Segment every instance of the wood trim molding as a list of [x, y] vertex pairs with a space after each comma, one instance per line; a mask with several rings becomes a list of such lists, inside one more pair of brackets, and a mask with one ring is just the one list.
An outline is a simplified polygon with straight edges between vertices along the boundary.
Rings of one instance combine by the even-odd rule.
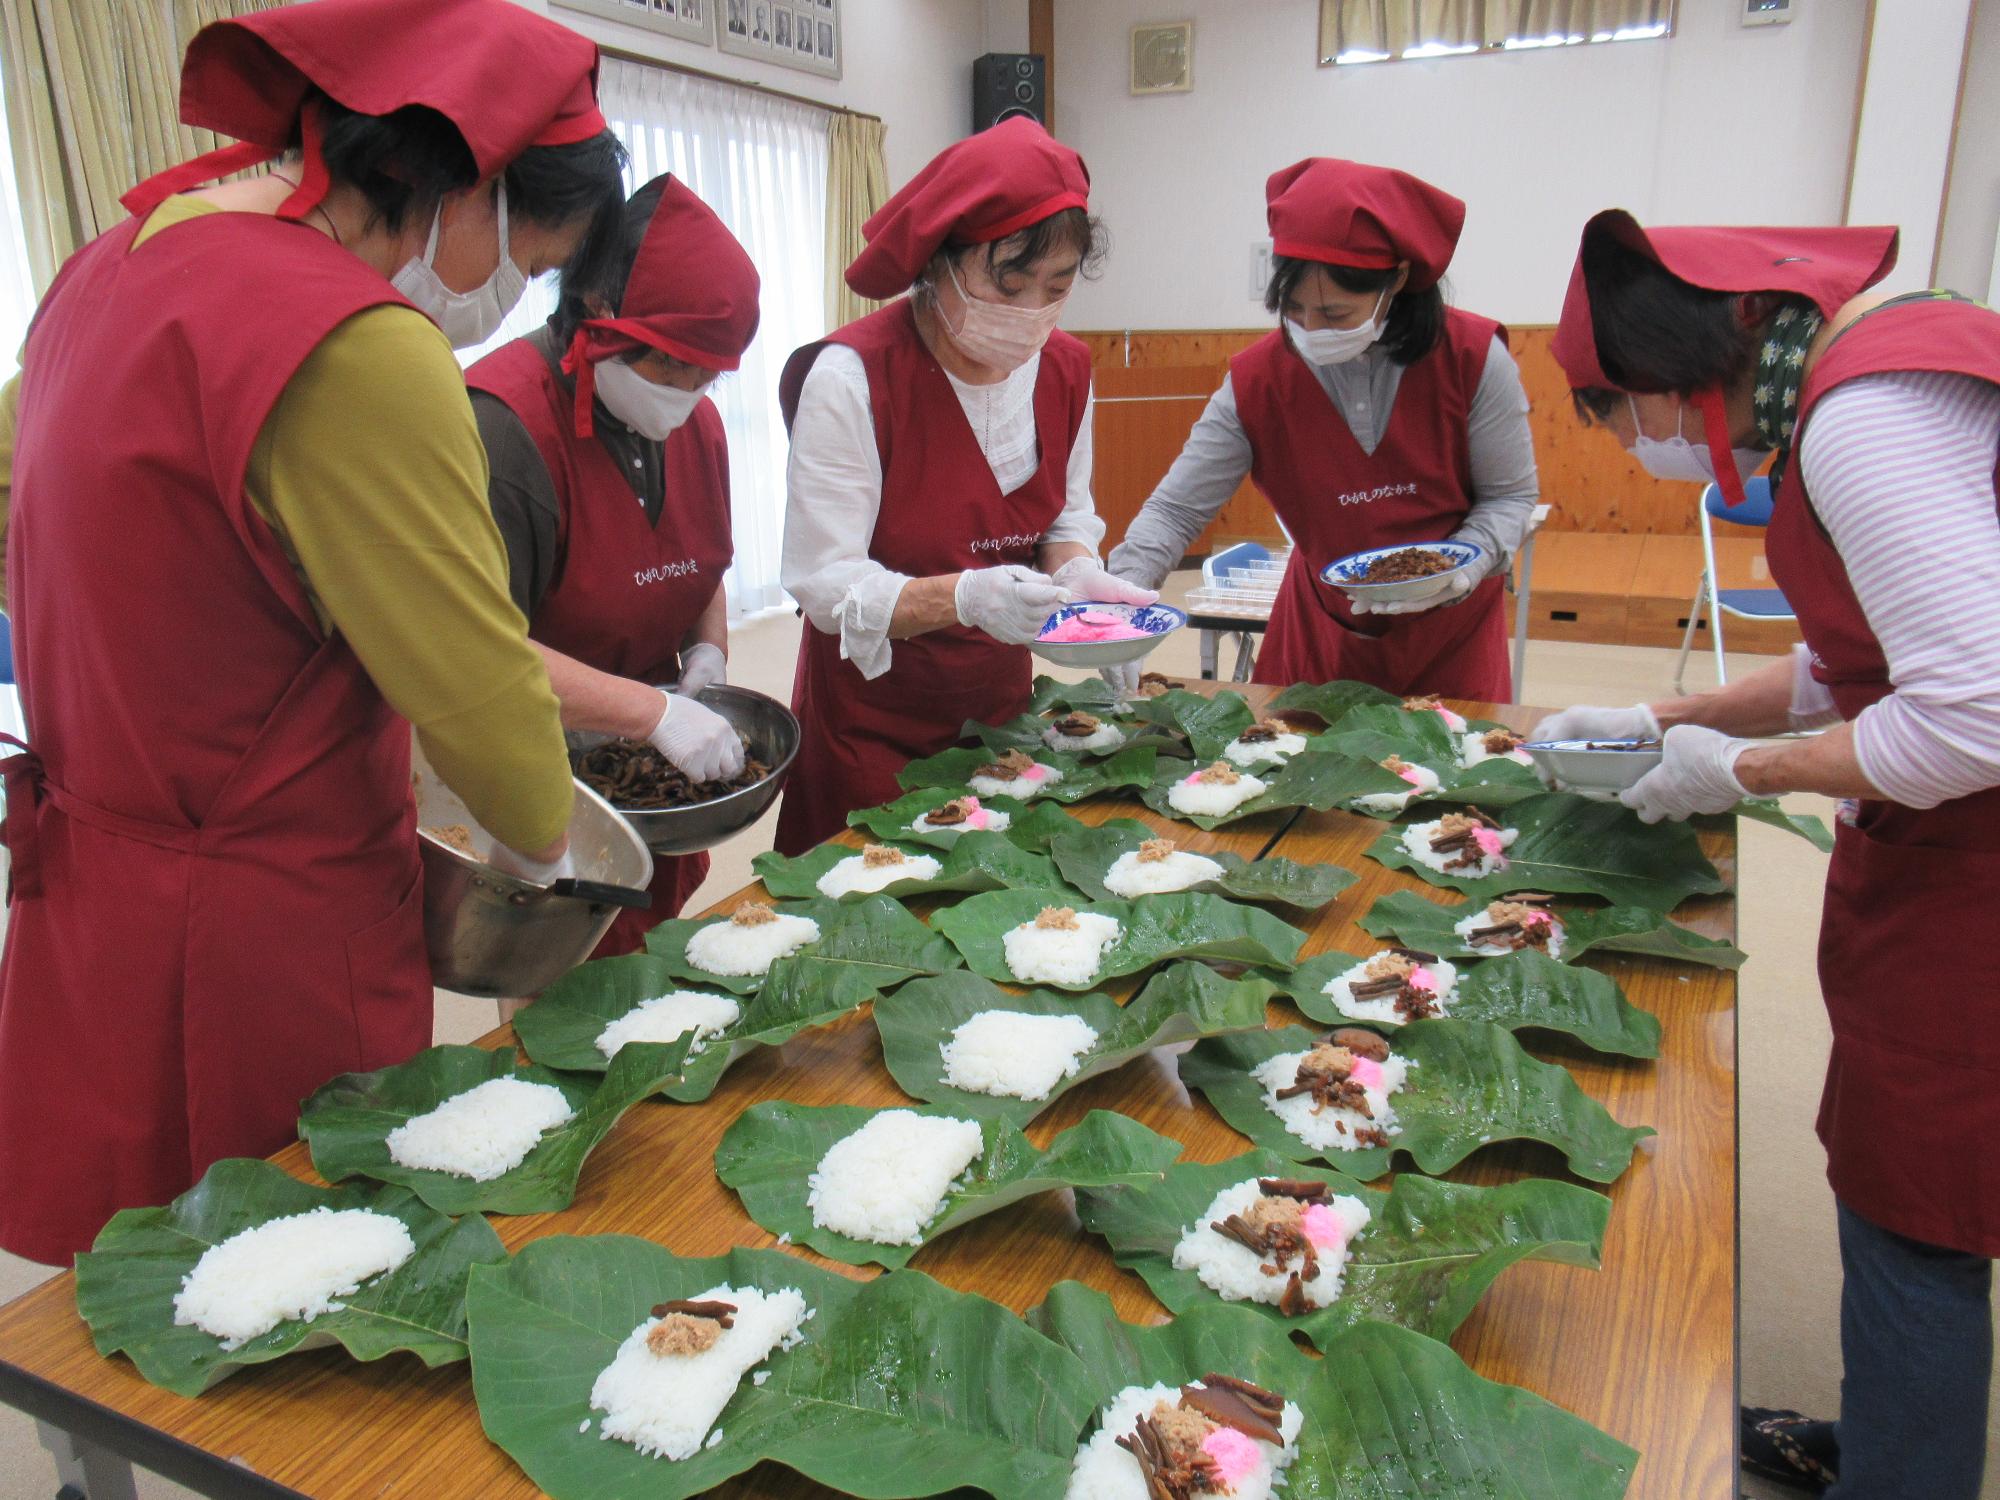
[[1866, 96], [1874, 29], [1877, 18], [1877, 0], [1868, 0], [1863, 22], [1862, 51], [1856, 79], [1852, 120], [1843, 193], [1841, 221], [1844, 225], [1850, 221], [1853, 183]]
[[1056, 60], [1054, 0], [1028, 0], [1028, 51], [1043, 56], [1045, 64], [1045, 92], [1047, 124], [1051, 134], [1056, 134]]
[[1939, 266], [1950, 207], [1953, 176], [1958, 160], [1962, 117], [1980, 0], [1969, 0], [1966, 19], [1966, 32], [1961, 44], [1961, 57], [1935, 234], [1927, 284], [1937, 286], [1939, 279]]

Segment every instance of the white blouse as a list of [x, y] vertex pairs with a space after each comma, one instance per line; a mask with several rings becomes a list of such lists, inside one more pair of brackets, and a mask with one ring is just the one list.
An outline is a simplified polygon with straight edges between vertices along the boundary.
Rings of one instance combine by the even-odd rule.
[[[867, 555], [880, 510], [883, 475], [861, 354], [846, 345], [830, 344], [823, 348], [804, 381], [792, 427], [781, 581], [814, 626], [841, 639], [841, 654], [872, 680], [890, 669], [893, 645], [887, 634], [897, 599], [911, 576], [893, 571]], [[1003, 494], [1012, 494], [1032, 478], [1041, 462], [1032, 409], [1039, 354], [1000, 383], [976, 386], [948, 377], [960, 406]], [[1105, 533], [1091, 494], [1093, 401], [1089, 399], [1068, 459], [1064, 508], [1040, 541], [1081, 543], [1095, 552]]]

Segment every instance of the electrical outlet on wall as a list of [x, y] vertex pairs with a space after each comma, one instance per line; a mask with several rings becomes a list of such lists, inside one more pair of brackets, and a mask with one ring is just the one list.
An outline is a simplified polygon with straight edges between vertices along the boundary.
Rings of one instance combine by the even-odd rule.
[[1270, 240], [1254, 241], [1251, 250], [1249, 295], [1251, 300], [1262, 303], [1273, 272], [1273, 246]]

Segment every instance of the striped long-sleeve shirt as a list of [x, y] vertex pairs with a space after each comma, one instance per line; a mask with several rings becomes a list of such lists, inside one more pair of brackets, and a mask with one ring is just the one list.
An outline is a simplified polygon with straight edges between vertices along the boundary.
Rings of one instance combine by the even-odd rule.
[[1844, 381], [1817, 403], [1797, 454], [1805, 484], [1848, 573], [1863, 611], [1885, 653], [1894, 692], [1864, 710], [1854, 721], [1856, 755], [1866, 778], [1896, 803], [1923, 809], [2000, 784], [2000, 513], [1996, 513], [1995, 464], [2000, 445], [2000, 386], [1968, 376], [1898, 371]]

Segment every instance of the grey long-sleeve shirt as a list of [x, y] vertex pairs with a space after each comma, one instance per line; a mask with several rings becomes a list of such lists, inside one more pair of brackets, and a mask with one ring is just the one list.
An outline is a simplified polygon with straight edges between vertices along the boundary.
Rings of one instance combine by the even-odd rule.
[[[1146, 587], [1157, 587], [1250, 472], [1254, 456], [1227, 377], [1196, 424], [1176, 461], [1151, 495], [1108, 560], [1109, 570]], [[1527, 418], [1528, 404], [1517, 366], [1502, 340], [1494, 339], [1469, 412], [1468, 433], [1474, 504], [1452, 537], [1485, 547], [1492, 571], [1504, 569], [1529, 530], [1540, 490]], [[1329, 367], [1310, 366], [1363, 450], [1372, 454], [1387, 430], [1403, 370], [1378, 343], [1353, 361]]]

